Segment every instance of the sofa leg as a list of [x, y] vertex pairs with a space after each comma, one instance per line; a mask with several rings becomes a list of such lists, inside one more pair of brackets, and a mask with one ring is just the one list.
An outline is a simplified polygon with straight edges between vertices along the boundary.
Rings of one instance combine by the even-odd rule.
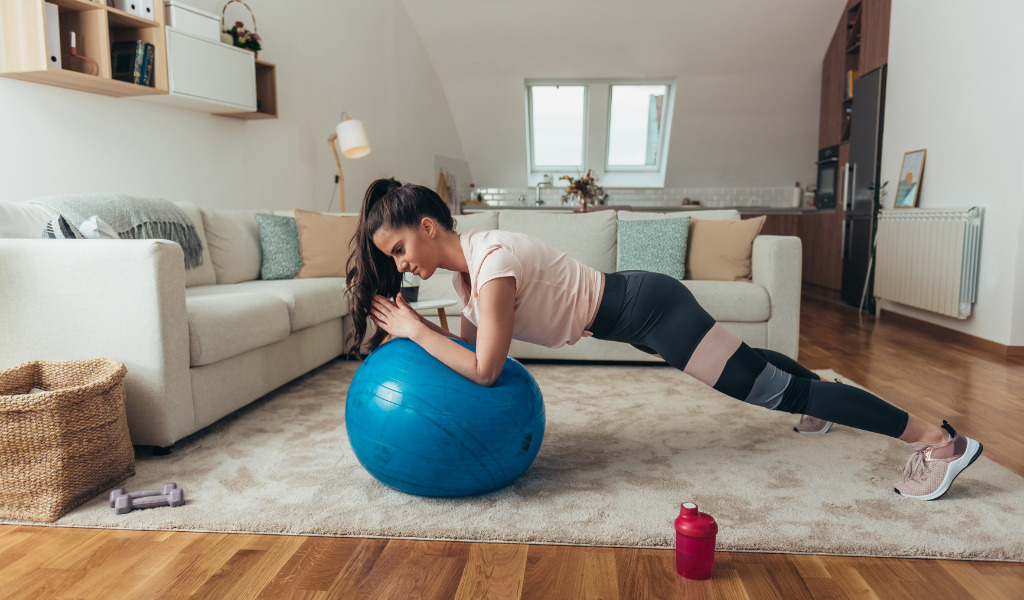
[[171, 452], [171, 448], [169, 445], [168, 447], [152, 446], [152, 456], [168, 456]]

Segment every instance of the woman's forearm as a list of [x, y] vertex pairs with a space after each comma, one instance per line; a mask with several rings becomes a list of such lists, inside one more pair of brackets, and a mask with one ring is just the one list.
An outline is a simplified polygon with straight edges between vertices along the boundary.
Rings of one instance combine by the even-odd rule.
[[438, 325], [429, 320], [430, 319], [423, 318], [422, 321], [425, 325], [435, 332], [444, 336], [455, 339], [466, 341], [464, 338], [449, 331], [447, 331]]
[[439, 327], [424, 327], [410, 338], [434, 357], [447, 366], [464, 377], [480, 385], [491, 386], [497, 380], [505, 361], [503, 359], [499, 365], [481, 365], [478, 354], [471, 350], [460, 345], [448, 337], [452, 335]]

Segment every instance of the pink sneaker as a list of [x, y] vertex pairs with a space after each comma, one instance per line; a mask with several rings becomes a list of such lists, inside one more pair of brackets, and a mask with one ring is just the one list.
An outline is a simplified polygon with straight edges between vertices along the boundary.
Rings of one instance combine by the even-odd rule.
[[832, 425], [832, 422], [807, 415], [801, 415], [800, 419], [797, 424], [793, 429], [795, 432], [803, 434], [823, 434], [828, 432]]
[[[942, 426], [951, 438], [942, 444], [910, 443], [915, 452], [904, 466], [902, 479], [894, 489], [896, 493], [912, 498], [923, 500], [934, 500], [945, 494], [956, 477], [982, 454], [983, 444], [959, 434], [944, 420]], [[945, 448], [952, 445], [953, 456], [942, 458], [933, 458], [932, 454], [936, 449]]]

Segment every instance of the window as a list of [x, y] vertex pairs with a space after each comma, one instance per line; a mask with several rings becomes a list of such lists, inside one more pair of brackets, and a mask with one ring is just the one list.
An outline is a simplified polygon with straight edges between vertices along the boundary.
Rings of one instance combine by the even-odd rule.
[[529, 87], [531, 158], [532, 170], [554, 170], [581, 169], [585, 163], [586, 87], [579, 85], [535, 85]]
[[[599, 177], [603, 186], [620, 187], [663, 187], [665, 178], [665, 159], [668, 150], [674, 82], [663, 81], [561, 80], [563, 81], [526, 81], [528, 169], [528, 186], [536, 185], [547, 175], [577, 174], [590, 169]], [[603, 157], [595, 162], [591, 157]]]
[[661, 139], [664, 128], [664, 114], [667, 85], [611, 85], [610, 99], [606, 169], [657, 170], [661, 146]]

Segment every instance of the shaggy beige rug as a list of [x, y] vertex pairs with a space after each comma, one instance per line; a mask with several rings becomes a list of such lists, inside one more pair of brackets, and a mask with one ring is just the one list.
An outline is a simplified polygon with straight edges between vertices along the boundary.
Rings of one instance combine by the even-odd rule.
[[695, 502], [719, 521], [719, 550], [1004, 560], [1024, 561], [1024, 479], [983, 457], [960, 476], [948, 494], [938, 501], [925, 502], [899, 497], [891, 489], [910, 451], [902, 442], [836, 425], [827, 435], [803, 436], [792, 432], [795, 416], [752, 407], [720, 395], [685, 374], [661, 365], [628, 366], [527, 364], [544, 393], [548, 424], [539, 456], [524, 476], [507, 488], [481, 497], [441, 500], [406, 495], [378, 483], [358, 464], [347, 442], [344, 424], [345, 389], [358, 363], [335, 361], [178, 444], [168, 457], [139, 456], [136, 476], [123, 485], [130, 490], [159, 487], [173, 480], [185, 491], [185, 507], [148, 509], [116, 517], [101, 496], [57, 521], [58, 526], [387, 537], [646, 547], [673, 547], [673, 521], [682, 502]]

